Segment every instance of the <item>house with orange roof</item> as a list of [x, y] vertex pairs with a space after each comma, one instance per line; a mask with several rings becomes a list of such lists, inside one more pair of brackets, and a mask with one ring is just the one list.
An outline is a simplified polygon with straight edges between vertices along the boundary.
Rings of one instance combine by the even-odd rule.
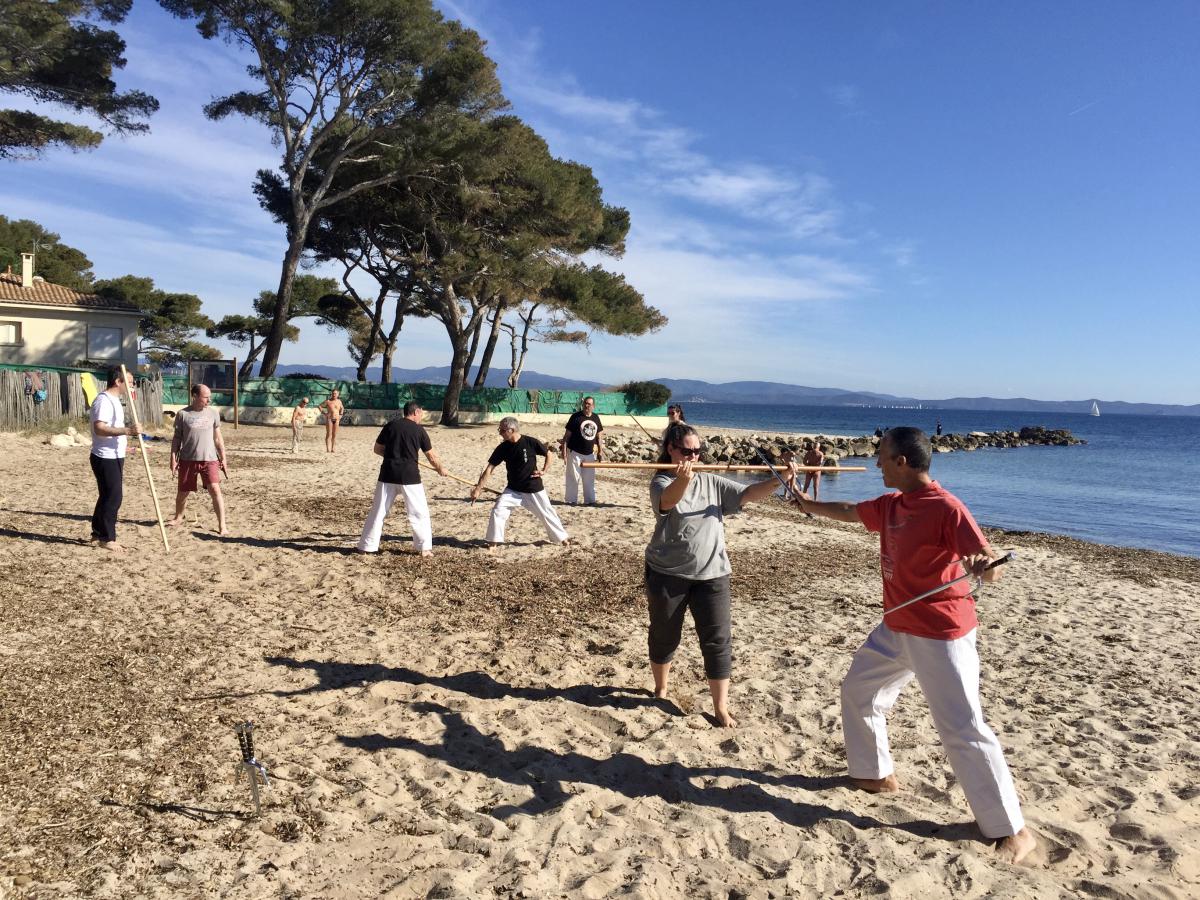
[[64, 367], [85, 365], [99, 368], [123, 363], [132, 371], [136, 370], [138, 351], [138, 322], [142, 315], [140, 310], [123, 301], [81, 292], [47, 282], [34, 274], [34, 254], [23, 252], [21, 275], [10, 272], [0, 273], [0, 363]]

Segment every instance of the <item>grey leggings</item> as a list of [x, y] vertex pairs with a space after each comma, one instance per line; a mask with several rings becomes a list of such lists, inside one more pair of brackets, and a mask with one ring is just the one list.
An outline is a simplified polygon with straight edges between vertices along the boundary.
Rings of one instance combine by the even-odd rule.
[[661, 664], [670, 662], [680, 642], [686, 610], [691, 610], [703, 657], [706, 677], [710, 679], [726, 679], [730, 677], [731, 663], [730, 579], [728, 575], [716, 579], [697, 581], [659, 573], [648, 566], [644, 569], [649, 615], [649, 654], [651, 662]]

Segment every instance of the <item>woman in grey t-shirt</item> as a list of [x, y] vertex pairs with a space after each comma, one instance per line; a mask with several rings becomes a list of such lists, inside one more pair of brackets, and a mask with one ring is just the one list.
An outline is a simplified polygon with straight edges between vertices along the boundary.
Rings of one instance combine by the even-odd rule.
[[659, 471], [650, 484], [651, 504], [656, 516], [655, 531], [646, 551], [645, 575], [649, 614], [649, 653], [656, 697], [666, 698], [671, 661], [680, 642], [686, 610], [692, 611], [718, 724], [730, 728], [736, 724], [727, 707], [731, 669], [730, 566], [724, 540], [723, 517], [740, 510], [744, 503], [769, 497], [777, 484], [773, 478], [747, 486], [720, 476], [692, 470], [702, 450], [697, 431], [682, 422], [667, 427], [660, 462], [676, 464], [675, 472]]

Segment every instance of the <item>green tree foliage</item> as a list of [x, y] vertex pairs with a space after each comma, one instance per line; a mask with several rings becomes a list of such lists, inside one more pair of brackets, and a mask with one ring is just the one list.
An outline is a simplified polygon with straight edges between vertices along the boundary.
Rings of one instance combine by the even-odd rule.
[[168, 292], [155, 288], [152, 278], [126, 275], [119, 278], [95, 282], [94, 290], [96, 294], [124, 301], [144, 311], [139, 323], [138, 352], [159, 366], [174, 366], [188, 359], [218, 359], [221, 355], [217, 349], [194, 340], [195, 333], [215, 327], [213, 321], [201, 312], [202, 301], [197, 295]]
[[31, 252], [35, 254], [35, 273], [51, 283], [86, 292], [91, 290], [93, 277], [91, 262], [82, 251], [61, 243], [58, 235], [29, 220], [12, 220], [0, 215], [0, 268], [11, 266], [14, 272], [21, 273], [21, 253]]
[[[492, 61], [485, 55], [482, 39], [456, 22], [444, 20], [428, 0], [300, 0], [266, 3], [256, 0], [160, 0], [162, 7], [182, 18], [194, 19], [204, 38], [220, 37], [253, 50], [257, 61], [248, 71], [259, 87], [221, 97], [207, 105], [206, 114], [215, 119], [236, 113], [264, 123], [283, 153], [280, 172], [260, 172], [259, 189], [286, 194], [287, 249], [283, 259], [275, 309], [263, 356], [262, 375], [273, 375], [289, 318], [294, 280], [314, 215], [369, 188], [400, 181], [413, 167], [411, 144], [418, 138], [429, 140], [449, 113], [481, 117], [504, 105]], [[308, 177], [315, 158], [324, 160], [320, 178]], [[386, 154], [391, 164], [382, 168], [375, 164]]]
[[666, 386], [660, 383], [651, 381], [634, 381], [618, 386], [613, 391], [617, 393], [624, 393], [631, 406], [647, 409], [659, 407], [667, 403], [671, 395], [671, 390]]
[[[149, 130], [143, 119], [157, 110], [158, 100], [140, 91], [118, 92], [112, 78], [113, 70], [125, 67], [124, 43], [116, 32], [99, 27], [95, 21], [116, 25], [125, 19], [132, 0], [5, 0], [0, 5], [0, 91], [94, 115], [105, 130], [125, 135]], [[62, 146], [78, 150], [96, 147], [104, 139], [101, 130], [66, 122], [29, 110], [0, 109], [0, 158], [32, 158], [51, 146]]]

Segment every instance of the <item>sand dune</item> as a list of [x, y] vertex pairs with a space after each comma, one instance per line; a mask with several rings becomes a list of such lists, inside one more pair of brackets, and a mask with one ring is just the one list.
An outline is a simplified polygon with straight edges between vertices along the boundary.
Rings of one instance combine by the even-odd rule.
[[[428, 474], [436, 554], [425, 562], [411, 553], [403, 510], [393, 510], [378, 557], [351, 556], [377, 474], [373, 429], [346, 429], [339, 454], [326, 455], [313, 428], [302, 453], [290, 455], [287, 429], [227, 428], [233, 476], [226, 485], [232, 534], [217, 537], [205, 496], [191, 500], [198, 524], [172, 532], [172, 553], [162, 551], [139, 458], [129, 457], [120, 538], [131, 550], [119, 559], [86, 543], [94, 489], [84, 449], [52, 451], [33, 438], [0, 433], [0, 558], [4, 628], [0, 636], [0, 894], [36, 897], [555, 897], [1014, 896], [1186, 897], [1200, 895], [1200, 725], [1195, 641], [1200, 561], [1039, 536], [991, 533], [997, 547], [1017, 547], [1020, 560], [980, 600], [984, 707], [1006, 750], [1040, 851], [1030, 867], [1000, 864], [975, 829], [917, 690], [904, 693], [893, 717], [893, 745], [905, 791], [885, 798], [846, 790], [837, 688], [852, 653], [880, 614], [875, 540], [860, 529], [808, 519], [778, 502], [753, 507], [726, 523], [734, 571], [734, 731], [713, 728], [696, 642], [685, 637], [669, 703], [653, 700], [646, 663], [641, 554], [651, 529], [645, 477], [601, 475], [599, 508], [558, 507], [577, 548], [552, 546], [528, 513], [514, 513], [502, 553], [481, 552], [488, 503], [465, 503], [466, 487]], [[494, 427], [429, 430], [450, 470], [473, 480], [497, 439]], [[258, 751], [272, 778], [261, 819], [253, 819], [246, 783], [237, 781], [235, 723], [255, 721]], [[173, 499], [164, 448], [152, 454], [164, 505]], [[865, 498], [882, 490], [875, 472], [851, 476]], [[562, 500], [561, 463], [549, 478], [551, 498]]]

